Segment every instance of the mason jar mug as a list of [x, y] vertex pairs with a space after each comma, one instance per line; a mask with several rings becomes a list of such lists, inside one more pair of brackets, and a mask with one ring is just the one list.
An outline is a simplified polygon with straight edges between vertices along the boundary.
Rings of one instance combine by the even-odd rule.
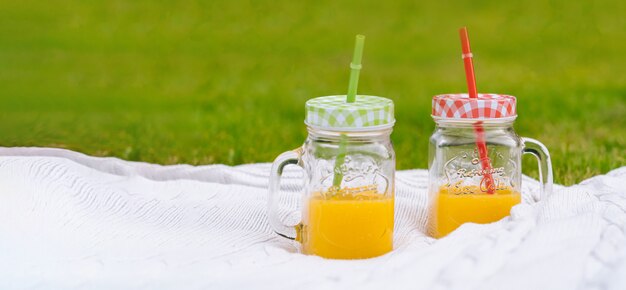
[[[308, 136], [302, 147], [284, 153], [277, 157], [273, 164], [270, 177], [268, 207], [268, 215], [271, 226], [280, 236], [300, 242], [303, 253], [338, 259], [353, 259], [375, 257], [391, 251], [393, 247], [395, 154], [390, 139], [394, 122], [392, 101], [382, 97], [358, 95], [354, 103], [345, 103], [345, 96], [330, 96], [311, 99], [306, 104], [306, 121]], [[304, 186], [301, 196], [301, 222], [295, 226], [285, 225], [281, 219], [278, 200], [281, 175], [285, 166], [290, 164], [299, 165], [304, 171]]]
[[436, 124], [436, 130], [430, 138], [429, 155], [429, 194], [431, 202], [429, 226], [429, 234], [434, 237], [443, 237], [465, 222], [484, 223], [494, 222], [509, 215], [511, 207], [521, 202], [522, 154], [528, 153], [534, 155], [539, 163], [540, 195], [528, 197], [536, 200], [552, 191], [552, 170], [549, 152], [543, 144], [536, 140], [517, 136], [512, 125], [517, 116], [516, 109], [516, 97], [496, 94], [479, 94], [477, 99], [469, 98], [467, 94], [436, 95], [433, 99], [432, 116]]

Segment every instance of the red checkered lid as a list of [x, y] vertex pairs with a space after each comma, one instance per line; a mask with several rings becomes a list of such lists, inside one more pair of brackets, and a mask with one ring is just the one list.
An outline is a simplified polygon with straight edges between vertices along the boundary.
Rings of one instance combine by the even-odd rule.
[[432, 116], [436, 118], [457, 119], [474, 119], [513, 118], [517, 116], [516, 107], [516, 99], [514, 96], [498, 94], [478, 94], [478, 98], [474, 99], [470, 98], [468, 94], [445, 94], [433, 96], [432, 107]]

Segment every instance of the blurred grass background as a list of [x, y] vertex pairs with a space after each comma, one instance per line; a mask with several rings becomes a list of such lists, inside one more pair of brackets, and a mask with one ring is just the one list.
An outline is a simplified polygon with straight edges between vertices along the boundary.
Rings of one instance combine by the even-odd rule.
[[[48, 146], [66, 148], [90, 154], [166, 164], [179, 163], [202, 164], [268, 162], [283, 151], [299, 146], [306, 136], [303, 107], [306, 100], [316, 96], [346, 93], [349, 67], [355, 33], [367, 35], [359, 93], [386, 96], [395, 101], [397, 123], [393, 136], [399, 169], [427, 168], [427, 140], [435, 126], [429, 115], [432, 95], [466, 90], [457, 28], [468, 25], [474, 51], [479, 91], [517, 95], [519, 116], [516, 127], [518, 134], [542, 140], [552, 152], [556, 183], [571, 184], [626, 164], [626, 3], [622, 1], [325, 1], [28, 1], [0, 1], [0, 146]], [[535, 161], [525, 156], [525, 171], [535, 174]]]

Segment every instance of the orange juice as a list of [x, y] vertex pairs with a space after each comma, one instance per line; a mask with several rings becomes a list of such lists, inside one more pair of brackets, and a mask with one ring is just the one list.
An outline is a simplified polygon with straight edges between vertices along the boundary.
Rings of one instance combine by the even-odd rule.
[[499, 189], [493, 194], [488, 194], [484, 193], [476, 186], [464, 187], [462, 193], [453, 193], [447, 188], [442, 187], [437, 196], [432, 208], [430, 226], [431, 233], [434, 237], [439, 238], [445, 236], [457, 228], [462, 224], [467, 222], [480, 223], [489, 223], [497, 221], [509, 215], [512, 207], [521, 202], [521, 194], [510, 188]]
[[308, 200], [307, 211], [304, 218], [304, 225], [301, 232], [301, 238], [304, 253], [317, 255], [325, 258], [344, 259], [355, 259], [375, 257], [391, 251], [393, 247], [394, 203], [393, 198], [378, 193], [374, 190], [352, 194], [315, 194]]

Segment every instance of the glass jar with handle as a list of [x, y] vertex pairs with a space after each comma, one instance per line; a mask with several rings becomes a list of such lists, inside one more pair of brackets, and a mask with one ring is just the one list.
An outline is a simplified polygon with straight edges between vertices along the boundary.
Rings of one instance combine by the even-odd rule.
[[[478, 99], [472, 99], [466, 94], [448, 94], [435, 96], [433, 102], [432, 116], [436, 124], [436, 129], [430, 139], [429, 156], [429, 193], [431, 202], [430, 217], [428, 231], [432, 237], [443, 237], [465, 222], [484, 223], [494, 222], [508, 215], [512, 206], [521, 202], [522, 154], [528, 153], [534, 155], [539, 162], [540, 196], [530, 197], [535, 200], [552, 192], [552, 170], [549, 152], [543, 144], [536, 140], [517, 136], [513, 128], [513, 123], [517, 116], [516, 109], [516, 97], [496, 94], [479, 94]], [[482, 160], [478, 138], [486, 145], [486, 160]]]
[[[346, 103], [346, 96], [330, 96], [311, 99], [306, 104], [306, 123], [309, 135], [301, 148], [286, 152], [277, 157], [273, 164], [270, 177], [268, 208], [269, 221], [276, 233], [286, 238], [300, 242], [303, 253], [338, 259], [354, 259], [375, 257], [391, 251], [393, 247], [395, 154], [390, 140], [390, 136], [394, 123], [393, 102], [385, 97], [358, 95], [354, 103]], [[290, 164], [298, 165], [303, 168], [305, 177], [301, 200], [302, 221], [294, 226], [284, 225], [279, 212], [278, 194], [280, 187], [280, 178], [284, 167]]]

